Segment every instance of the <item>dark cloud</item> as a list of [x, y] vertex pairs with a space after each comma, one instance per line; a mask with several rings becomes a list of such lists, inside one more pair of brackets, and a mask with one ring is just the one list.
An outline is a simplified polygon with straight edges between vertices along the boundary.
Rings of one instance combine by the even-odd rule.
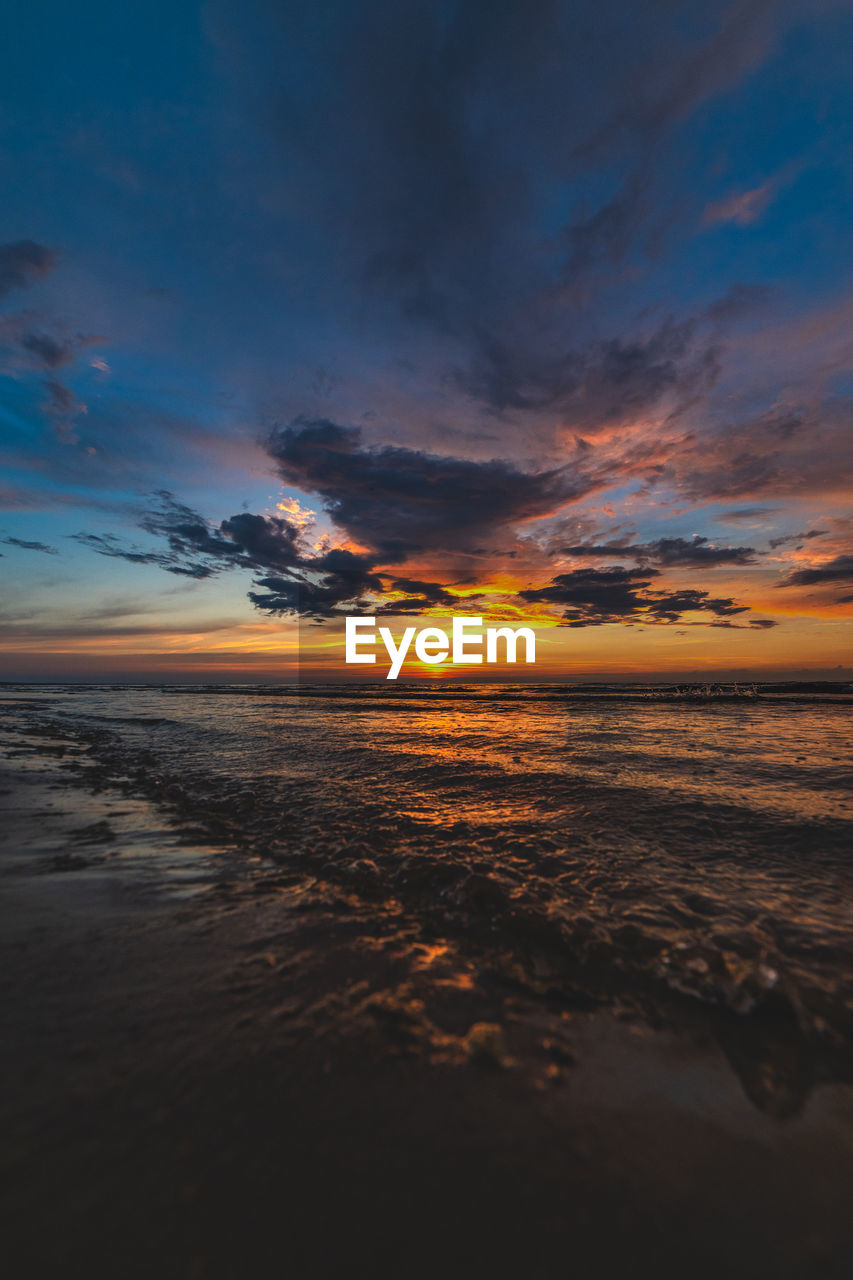
[[783, 582], [779, 584], [780, 587], [816, 585], [829, 583], [853, 581], [853, 555], [841, 555], [818, 566], [792, 571]]
[[30, 369], [49, 374], [74, 362], [83, 351], [90, 347], [104, 344], [106, 340], [103, 336], [64, 332], [60, 322], [46, 320], [32, 311], [23, 311], [4, 315], [0, 321], [0, 342], [4, 350], [5, 362], [17, 370]]
[[527, 602], [566, 607], [562, 615], [566, 625], [575, 628], [613, 623], [636, 622], [666, 624], [678, 622], [683, 614], [695, 611], [709, 612], [719, 618], [747, 612], [747, 606], [739, 605], [732, 599], [710, 597], [708, 592], [699, 590], [670, 591], [650, 589], [659, 572], [653, 569], [615, 567], [611, 569], [582, 569], [556, 576], [548, 586], [520, 591], [519, 596]]
[[[372, 550], [363, 553], [336, 546], [317, 552], [303, 541], [303, 532], [285, 519], [242, 512], [215, 526], [164, 490], [139, 525], [144, 531], [167, 542], [168, 551], [148, 550], [123, 543], [113, 535], [78, 534], [76, 540], [103, 555], [160, 567], [173, 574], [202, 579], [229, 569], [251, 570], [257, 576], [249, 598], [258, 609], [274, 614], [293, 613], [319, 618], [364, 609], [368, 598], [375, 613], [408, 614], [458, 605], [458, 597], [443, 583], [376, 572], [382, 564], [421, 549], [453, 551], [470, 539], [501, 532], [508, 522], [539, 514], [562, 498], [571, 483], [562, 471], [530, 475], [500, 462], [477, 463], [400, 448], [364, 449], [358, 431], [324, 421], [298, 424], [276, 432], [269, 445], [287, 480], [321, 494], [333, 519]], [[723, 618], [747, 611], [744, 605], [694, 589], [666, 590], [653, 585], [661, 572], [647, 563], [654, 559], [662, 566], [693, 567], [752, 563], [752, 547], [715, 548], [698, 536], [691, 541], [665, 538], [649, 544], [590, 544], [564, 549], [565, 553], [591, 556], [630, 555], [644, 563], [642, 567], [578, 570], [555, 577], [549, 585], [519, 592], [522, 601], [563, 607], [567, 625], [582, 626], [614, 621], [670, 623], [695, 610]], [[513, 549], [497, 553], [512, 558]]]
[[229, 569], [242, 569], [261, 574], [254, 584], [264, 591], [250, 591], [247, 596], [258, 609], [273, 613], [297, 613], [315, 616], [332, 616], [345, 601], [355, 609], [366, 592], [382, 592], [384, 580], [373, 571], [370, 559], [343, 548], [331, 548], [317, 555], [299, 544], [300, 530], [284, 519], [242, 512], [214, 526], [191, 508], [179, 502], [167, 491], [158, 493], [156, 506], [143, 517], [139, 525], [146, 533], [166, 540], [168, 551], [148, 551], [126, 543], [114, 535], [82, 533], [73, 536], [77, 542], [102, 555], [136, 564], [154, 565], [176, 575], [198, 579], [206, 579]]
[[590, 432], [631, 421], [669, 397], [674, 399], [671, 412], [683, 406], [701, 389], [713, 383], [718, 370], [717, 342], [700, 339], [693, 321], [676, 322], [669, 318], [650, 334], [634, 338], [618, 337], [596, 344], [586, 350], [552, 359], [538, 351], [528, 352], [518, 346], [493, 340], [483, 344], [468, 369], [456, 370], [456, 382], [467, 393], [497, 411], [557, 409], [574, 428]]
[[[233, 570], [253, 580], [252, 602], [265, 612], [327, 617], [362, 605], [403, 613], [453, 606], [462, 576], [468, 589], [514, 577], [531, 585], [522, 599], [565, 611], [568, 625], [667, 623], [694, 614], [719, 627], [769, 628], [770, 620], [739, 621], [745, 606], [707, 590], [670, 588], [663, 572], [751, 566], [762, 553], [749, 546], [714, 546], [708, 537], [658, 538], [659, 499], [669, 512], [724, 497], [732, 520], [763, 519], [773, 509], [752, 504], [839, 485], [853, 457], [850, 405], [819, 401], [844, 383], [835, 363], [850, 324], [825, 259], [844, 239], [832, 219], [807, 233], [808, 191], [741, 247], [701, 228], [702, 212], [778, 171], [777, 144], [755, 120], [797, 118], [797, 149], [808, 149], [821, 102], [813, 191], [823, 192], [840, 124], [823, 110], [836, 82], [821, 63], [831, 29], [809, 35], [810, 59], [790, 51], [737, 98], [727, 96], [811, 10], [805, 0], [542, 0], [457, 3], [321, 0], [304, 5], [211, 0], [203, 27], [222, 111], [201, 123], [183, 109], [155, 121], [142, 98], [104, 104], [105, 131], [76, 139], [77, 182], [67, 192], [75, 277], [56, 299], [89, 309], [65, 326], [35, 312], [0, 319], [15, 380], [37, 380], [45, 415], [67, 441], [94, 384], [85, 444], [76, 456], [43, 448], [36, 473], [82, 493], [95, 475], [109, 494], [124, 485], [157, 484], [193, 465], [193, 492], [202, 492], [231, 431], [230, 461], [244, 462], [232, 425], [254, 404], [265, 426], [280, 420], [268, 448], [280, 478], [319, 498], [347, 548], [315, 543], [286, 518], [243, 512], [216, 523], [164, 494], [132, 540], [88, 532], [78, 539], [97, 553], [199, 581]], [[730, 327], [748, 322], [774, 295], [743, 272], [790, 281], [793, 325], [774, 315], [772, 335], [746, 335], [721, 386]], [[112, 315], [126, 349], [114, 377], [64, 375], [91, 340], [78, 332]], [[32, 285], [54, 267], [53, 253], [29, 240], [0, 246], [0, 295]], [[566, 572], [542, 587], [554, 547], [582, 562], [629, 566]], [[569, 534], [548, 518], [593, 493]], [[21, 415], [33, 402], [31, 386], [12, 387]], [[169, 61], [197, 99], [182, 53]], [[170, 307], [145, 306], [145, 291], [171, 297]], [[831, 506], [797, 504], [826, 520]], [[713, 578], [669, 575], [700, 588]], [[198, 419], [190, 432], [176, 426], [183, 413]], [[821, 543], [832, 556], [847, 543]]]
[[[441, 584], [414, 579], [396, 578], [390, 581], [390, 590], [406, 593], [403, 598], [395, 598], [377, 606], [375, 610], [377, 614], [402, 616], [419, 614], [436, 607], [441, 607], [451, 610], [458, 609], [463, 602], [460, 598]], [[466, 606], [481, 598], [481, 593], [467, 592], [463, 600]]]
[[496, 531], [552, 512], [592, 487], [568, 466], [536, 473], [524, 472], [501, 460], [481, 462], [398, 447], [366, 448], [358, 428], [345, 428], [326, 420], [302, 421], [274, 432], [267, 445], [282, 478], [306, 491], [320, 494], [333, 521], [361, 544], [371, 547], [387, 562], [403, 560], [416, 551], [430, 550], [475, 550]]
[[458, 599], [443, 586], [437, 583], [405, 578], [392, 579], [391, 586], [394, 590], [417, 596], [433, 605], [453, 603]]
[[231, 561], [238, 563], [243, 549], [241, 544], [213, 529], [204, 518], [187, 506], [176, 501], [170, 493], [164, 491], [159, 494], [159, 507], [142, 519], [140, 527], [150, 534], [164, 537], [174, 557], [200, 557], [213, 569], [222, 567], [223, 562]]
[[68, 386], [56, 379], [45, 379], [44, 386], [46, 397], [42, 404], [43, 411], [53, 423], [58, 437], [62, 441], [73, 444], [78, 442], [78, 438], [74, 431], [74, 424], [77, 417], [86, 411], [86, 405], [80, 401]]
[[769, 546], [774, 549], [786, 545], [793, 543], [797, 543], [826, 535], [829, 530], [812, 529], [799, 533], [780, 536], [769, 540]]
[[0, 245], [0, 299], [13, 290], [27, 288], [52, 270], [56, 263], [55, 253], [30, 239]]
[[4, 371], [17, 378], [30, 370], [44, 376], [42, 384], [45, 395], [40, 407], [63, 443], [78, 443], [74, 428], [75, 420], [87, 411], [87, 407], [57, 375], [57, 371], [74, 363], [86, 348], [104, 343], [105, 339], [95, 335], [62, 333], [60, 324], [48, 325], [32, 311], [22, 311], [0, 317], [0, 354]]
[[157, 565], [174, 574], [204, 579], [232, 567], [269, 571], [293, 567], [305, 563], [297, 547], [299, 530], [281, 518], [240, 513], [222, 522], [217, 529], [191, 508], [175, 500], [172, 494], [164, 490], [157, 495], [157, 505], [140, 520], [140, 527], [147, 533], [166, 540], [169, 552], [143, 550], [126, 544], [114, 535], [73, 534], [75, 540], [100, 554], [134, 563]]
[[[578, 0], [531, 0], [525, 5], [478, 0], [454, 6], [364, 0], [357, 8], [326, 0], [304, 7], [265, 5], [250, 27], [239, 5], [220, 0], [212, 20], [218, 46], [230, 56], [233, 75], [267, 129], [278, 159], [266, 177], [296, 216], [309, 221], [324, 256], [311, 286], [330, 289], [338, 306], [387, 331], [400, 323], [452, 339], [462, 350], [460, 381], [489, 406], [551, 406], [574, 393], [578, 379], [596, 396], [596, 365], [631, 366], [625, 404], [644, 404], [674, 381], [669, 361], [676, 360], [679, 392], [704, 375], [701, 352], [670, 352], [678, 335], [664, 332], [656, 341], [619, 333], [597, 353], [584, 354], [586, 329], [567, 304], [602, 288], [620, 268], [653, 258], [674, 218], [696, 222], [680, 197], [674, 199], [670, 169], [676, 127], [715, 92], [732, 87], [764, 60], [788, 14], [771, 0], [689, 5], [676, 23], [667, 4], [631, 5]], [[705, 318], [715, 324], [735, 317], [756, 299], [745, 284]], [[636, 345], [653, 347], [641, 354], [645, 369], [637, 368]], [[501, 377], [504, 354], [514, 361]]]
[[[702, 434], [691, 435], [673, 444], [659, 480], [679, 492], [687, 500], [728, 500], [741, 498], [782, 497], [838, 492], [839, 479], [853, 468], [853, 397], [839, 396], [796, 408], [783, 404], [760, 414], [718, 426], [711, 424]], [[762, 513], [762, 509], [751, 506], [746, 510]]]
[[721, 513], [721, 519], [732, 521], [741, 521], [750, 522], [758, 520], [777, 511], [779, 508], [771, 507], [748, 507], [731, 510]]
[[76, 354], [76, 343], [72, 340], [60, 340], [49, 334], [42, 332], [30, 332], [24, 334], [19, 340], [21, 348], [36, 358], [39, 364], [48, 369], [58, 368], [72, 361]]
[[248, 558], [259, 567], [274, 568], [292, 567], [300, 564], [304, 556], [299, 547], [299, 529], [283, 518], [262, 516], [244, 512], [222, 522], [219, 530], [232, 541], [243, 557]]
[[212, 568], [202, 572], [203, 566], [182, 565], [177, 562], [174, 556], [161, 552], [143, 551], [133, 546], [129, 546], [116, 536], [108, 533], [102, 535], [84, 532], [68, 536], [74, 541], [90, 550], [107, 557], [121, 559], [133, 564], [156, 565], [171, 572], [194, 577], [211, 576]]
[[57, 549], [49, 545], [39, 541], [32, 541], [20, 539], [12, 536], [3, 536], [0, 540], [4, 544], [17, 547], [21, 549], [31, 550], [53, 555], [59, 554]]
[[749, 565], [755, 563], [756, 550], [750, 547], [718, 547], [711, 544], [707, 538], [696, 535], [692, 540], [680, 538], [664, 538], [644, 544], [629, 544], [614, 542], [602, 544], [585, 544], [559, 548], [562, 554], [575, 557], [628, 558], [669, 567], [681, 567], [704, 568], [716, 565]]
[[259, 579], [256, 585], [266, 589], [265, 593], [249, 592], [249, 598], [258, 608], [271, 613], [295, 613], [316, 617], [327, 617], [339, 613], [353, 612], [365, 606], [362, 597], [368, 592], [382, 592], [382, 579], [373, 572], [367, 559], [344, 549], [334, 549], [315, 559], [304, 561], [306, 573], [296, 578], [286, 578], [271, 576]]
[[[231, 568], [250, 570], [256, 577], [248, 597], [258, 610], [273, 614], [295, 614], [319, 620], [366, 609], [379, 614], [416, 614], [431, 608], [458, 606], [458, 597], [443, 583], [377, 573], [376, 552], [360, 553], [339, 546], [316, 552], [300, 541], [301, 531], [282, 519], [243, 512], [215, 526], [164, 490], [155, 507], [142, 518], [141, 527], [148, 533], [166, 540], [168, 551], [153, 551], [127, 545], [113, 535], [78, 534], [75, 540], [100, 554], [140, 564], [156, 565], [173, 574], [202, 579]], [[562, 607], [564, 624], [575, 627], [616, 623], [670, 625], [692, 612], [709, 613], [709, 623], [748, 612], [745, 606], [698, 589], [668, 589], [657, 585], [661, 570], [646, 565], [636, 568], [584, 569], [558, 575], [547, 586], [519, 591], [520, 602]], [[365, 500], [372, 483], [382, 494], [407, 492], [420, 501], [425, 481], [434, 480], [433, 463], [445, 481], [459, 460], [426, 456], [409, 450], [361, 450], [358, 434], [327, 423], [313, 423], [275, 437], [324, 490], [324, 496], [333, 503], [339, 468], [355, 457], [365, 461], [353, 467], [359, 501]], [[633, 549], [656, 554], [662, 564], [714, 564], [704, 538], [689, 543], [675, 538]], [[497, 480], [502, 491], [510, 474], [517, 481], [521, 475], [494, 464], [482, 464], [473, 474], [481, 488]], [[750, 563], [751, 548], [726, 548], [731, 563]], [[750, 622], [755, 629], [776, 625], [770, 620]], [[582, 552], [599, 555], [603, 547], [587, 546]], [[435, 514], [430, 505], [426, 519], [431, 530]], [[452, 522], [454, 511], [442, 509], [445, 519]], [[483, 501], [485, 494], [475, 487], [473, 493]]]
[[44, 385], [48, 395], [48, 400], [46, 406], [47, 411], [58, 416], [64, 416], [73, 412], [77, 402], [73, 392], [68, 387], [56, 380], [47, 380]]

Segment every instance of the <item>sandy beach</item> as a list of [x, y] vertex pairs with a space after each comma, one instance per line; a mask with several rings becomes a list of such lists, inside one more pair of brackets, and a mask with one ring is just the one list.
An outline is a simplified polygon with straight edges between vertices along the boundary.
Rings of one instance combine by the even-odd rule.
[[16, 1274], [192, 1277], [250, 1275], [337, 1276], [361, 1266], [378, 1276], [545, 1276], [560, 1267], [582, 1275], [838, 1277], [849, 1274], [853, 1243], [848, 1208], [853, 1165], [853, 1100], [849, 1086], [837, 1080], [810, 1090], [807, 1105], [759, 1109], [748, 1095], [762, 1069], [790, 1081], [815, 1069], [805, 1054], [767, 1027], [757, 1066], [754, 1028], [732, 1017], [709, 1023], [706, 1010], [643, 1016], [631, 999], [596, 999], [491, 973], [474, 946], [414, 933], [411, 913], [368, 882], [344, 884], [208, 838], [127, 785], [114, 786], [78, 738], [16, 731], [3, 735], [3, 963], [6, 1036], [2, 1090], [9, 1216], [3, 1234]]

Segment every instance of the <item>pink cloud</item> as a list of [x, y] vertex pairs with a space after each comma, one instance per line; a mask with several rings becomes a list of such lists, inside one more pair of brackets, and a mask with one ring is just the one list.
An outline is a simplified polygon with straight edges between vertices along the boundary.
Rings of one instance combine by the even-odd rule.
[[772, 178], [760, 186], [750, 190], [729, 196], [717, 202], [713, 202], [706, 207], [702, 222], [705, 227], [726, 223], [734, 223], [740, 226], [746, 226], [756, 222], [775, 196], [778, 189], [778, 181]]

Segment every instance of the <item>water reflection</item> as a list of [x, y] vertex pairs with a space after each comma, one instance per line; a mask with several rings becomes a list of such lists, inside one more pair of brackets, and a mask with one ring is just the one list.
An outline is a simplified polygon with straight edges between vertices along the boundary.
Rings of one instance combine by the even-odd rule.
[[297, 865], [409, 913], [408, 965], [450, 985], [474, 981], [458, 955], [537, 990], [583, 991], [602, 999], [630, 991], [642, 999], [687, 999], [743, 1017], [780, 1019], [808, 1042], [850, 1041], [853, 1017], [850, 708], [838, 703], [731, 702], [713, 705], [556, 695], [550, 690], [449, 690], [439, 696], [403, 689], [386, 698], [339, 688], [301, 698], [245, 691], [57, 689], [46, 693], [37, 712], [87, 737], [113, 769], [244, 851]]

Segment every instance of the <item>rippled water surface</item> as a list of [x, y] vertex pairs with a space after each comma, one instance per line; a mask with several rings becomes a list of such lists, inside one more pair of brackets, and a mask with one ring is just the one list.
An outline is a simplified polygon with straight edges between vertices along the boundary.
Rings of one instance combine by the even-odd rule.
[[809, 1035], [849, 1038], [853, 1021], [853, 784], [850, 701], [844, 696], [713, 699], [703, 702], [619, 692], [505, 686], [289, 689], [175, 688], [59, 687], [5, 691], [9, 714], [63, 727], [84, 740], [115, 776], [155, 794], [186, 821], [198, 821], [250, 850], [344, 880], [381, 897], [398, 899], [439, 929], [539, 966], [538, 972], [597, 973], [599, 986], [638, 980], [746, 1014], [773, 1002], [784, 1005]]

